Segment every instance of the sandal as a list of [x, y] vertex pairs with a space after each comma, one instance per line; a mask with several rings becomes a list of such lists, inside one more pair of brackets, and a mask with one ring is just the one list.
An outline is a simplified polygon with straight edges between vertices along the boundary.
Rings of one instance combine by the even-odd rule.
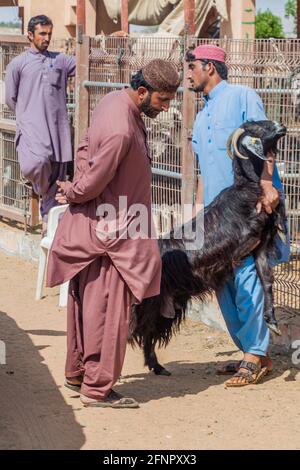
[[[80, 384], [73, 384], [67, 379], [69, 378], [65, 378], [64, 386], [75, 392], [80, 393], [81, 386], [81, 382]], [[78, 379], [82, 381], [82, 377], [78, 377]]]
[[240, 387], [258, 383], [264, 376], [268, 374], [269, 370], [267, 367], [263, 367], [252, 362], [246, 361], [242, 361], [240, 365], [240, 369], [246, 369], [246, 371], [239, 371], [234, 374], [233, 377], [240, 377], [245, 380], [242, 382], [231, 382], [230, 379], [224, 383], [226, 387]]
[[80, 398], [83, 406], [88, 407], [117, 408], [115, 409], [126, 408], [139, 408], [138, 402], [132, 398], [124, 397], [116, 392], [111, 390], [107, 396], [103, 399], [99, 400], [92, 399], [81, 394]]

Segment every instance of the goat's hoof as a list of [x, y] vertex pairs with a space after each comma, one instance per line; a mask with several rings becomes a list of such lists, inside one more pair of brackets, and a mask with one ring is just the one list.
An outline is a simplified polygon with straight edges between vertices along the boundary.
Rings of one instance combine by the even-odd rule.
[[267, 323], [268, 328], [274, 333], [279, 336], [282, 336], [282, 334], [279, 328], [276, 324], [273, 324]]
[[170, 372], [160, 365], [153, 367], [153, 370], [156, 376], [157, 375], [170, 376], [171, 374]]

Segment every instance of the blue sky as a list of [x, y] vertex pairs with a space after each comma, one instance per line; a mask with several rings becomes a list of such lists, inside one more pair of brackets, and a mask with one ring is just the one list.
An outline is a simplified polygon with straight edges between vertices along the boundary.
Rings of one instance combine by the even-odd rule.
[[[281, 17], [283, 22], [284, 30], [287, 34], [293, 31], [293, 21], [284, 19], [284, 10], [285, 0], [256, 0], [256, 5], [257, 9], [265, 10], [269, 8], [274, 14]], [[18, 9], [14, 7], [0, 7], [0, 21], [10, 21], [16, 19], [18, 14]], [[237, 1], [239, 0], [234, 0]]]
[[0, 7], [0, 22], [5, 21], [3, 22], [10, 21], [17, 19], [18, 15], [18, 8], [16, 7]]
[[288, 20], [284, 18], [284, 9], [286, 1], [284, 0], [256, 0], [256, 8], [257, 10], [261, 9], [263, 11], [269, 9], [273, 12], [272, 13], [280, 17], [281, 17], [283, 25], [284, 31], [286, 33], [290, 33], [292, 32], [294, 27], [293, 22], [294, 21], [290, 19]]

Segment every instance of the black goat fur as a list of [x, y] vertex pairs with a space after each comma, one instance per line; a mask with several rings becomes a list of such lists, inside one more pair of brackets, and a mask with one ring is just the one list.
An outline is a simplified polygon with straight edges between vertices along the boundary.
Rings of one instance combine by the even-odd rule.
[[[262, 283], [265, 298], [264, 309], [264, 317], [269, 327], [280, 335], [274, 314], [272, 285], [273, 281], [272, 270], [268, 261], [269, 257], [276, 255], [276, 236], [286, 236], [286, 220], [285, 207], [282, 198], [273, 213], [269, 215], [264, 210], [257, 214], [256, 205], [262, 195], [260, 180], [263, 169], [265, 156], [271, 149], [275, 155], [277, 142], [286, 132], [285, 128], [272, 121], [245, 122], [241, 127], [245, 132], [238, 140], [236, 145], [239, 152], [249, 159], [241, 159], [235, 155], [233, 160], [234, 184], [220, 193], [209, 206], [192, 221], [193, 228], [197, 227], [198, 218], [204, 216], [204, 242], [202, 248], [195, 250], [186, 250], [187, 240], [183, 237], [177, 240], [176, 232], [172, 231], [168, 238], [158, 239], [162, 258], [161, 294], [144, 300], [141, 304], [133, 306], [130, 328], [129, 342], [143, 348], [146, 366], [157, 374], [170, 375], [159, 363], [155, 353], [155, 346], [166, 346], [174, 334], [178, 332], [185, 317], [188, 302], [194, 297], [204, 302], [214, 291], [221, 289], [225, 282], [233, 277], [235, 268], [251, 253], [254, 257], [258, 274]], [[259, 141], [261, 154], [259, 158], [252, 142]], [[167, 318], [171, 312], [174, 318]]]

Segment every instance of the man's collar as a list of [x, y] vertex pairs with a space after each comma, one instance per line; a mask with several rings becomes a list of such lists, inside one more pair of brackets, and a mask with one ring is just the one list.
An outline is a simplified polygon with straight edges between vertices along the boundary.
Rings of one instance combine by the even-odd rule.
[[28, 52], [29, 52], [35, 55], [40, 54], [46, 56], [50, 55], [49, 54], [48, 50], [47, 50], [43, 52], [40, 51], [35, 48], [31, 47], [28, 48]]
[[128, 90], [128, 86], [127, 88], [124, 88], [120, 91], [122, 91], [122, 95], [125, 99], [134, 113], [135, 116], [142, 120], [141, 113], [138, 107], [130, 96], [126, 90]]
[[214, 98], [224, 90], [228, 85], [227, 81], [225, 80], [223, 80], [217, 84], [205, 97], [206, 100], [209, 100]]

